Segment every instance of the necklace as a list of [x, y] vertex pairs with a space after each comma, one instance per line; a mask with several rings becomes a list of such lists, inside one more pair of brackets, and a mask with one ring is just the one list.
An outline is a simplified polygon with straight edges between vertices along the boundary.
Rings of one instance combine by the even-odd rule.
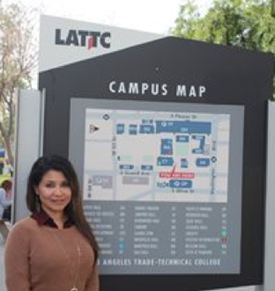
[[52, 236], [57, 244], [58, 244], [59, 248], [62, 249], [63, 252], [68, 262], [69, 272], [72, 279], [73, 284], [72, 285], [73, 287], [68, 291], [78, 291], [77, 285], [79, 269], [80, 263], [81, 251], [80, 247], [79, 242], [80, 241], [76, 240], [77, 260], [77, 266], [75, 272], [75, 276], [74, 274], [74, 270], [69, 266], [73, 266], [74, 260], [71, 258], [66, 249], [62, 244], [59, 238], [53, 233], [49, 231]]

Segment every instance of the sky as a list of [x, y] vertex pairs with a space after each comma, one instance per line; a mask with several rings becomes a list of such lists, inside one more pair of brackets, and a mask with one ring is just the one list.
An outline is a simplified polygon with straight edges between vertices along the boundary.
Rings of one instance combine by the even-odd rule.
[[[174, 26], [179, 10], [180, 5], [185, 3], [188, 0], [138, 0], [134, 1], [128, 0], [49, 0], [21, 0], [21, 1], [25, 6], [38, 8], [41, 13], [49, 15], [63, 17], [77, 20], [109, 25], [125, 28], [160, 34], [167, 34], [170, 28]], [[208, 7], [211, 0], [195, 0], [202, 10]], [[6, 0], [6, 2], [18, 2], [19, 0]]]
[[[20, 2], [28, 8], [35, 8], [42, 14], [60, 17], [87, 22], [109, 25], [134, 30], [154, 33], [162, 35], [168, 34], [170, 29], [175, 26], [175, 21], [178, 15], [180, 6], [181, 5], [187, 2], [187, 0], [138, 0], [134, 1], [128, 0], [3, 0], [1, 2], [10, 4], [14, 2], [16, 3]], [[210, 6], [212, 0], [194, 0], [199, 7], [202, 13]], [[39, 15], [37, 15], [37, 34], [39, 34]], [[33, 80], [33, 87], [36, 88], [37, 84], [36, 76]]]

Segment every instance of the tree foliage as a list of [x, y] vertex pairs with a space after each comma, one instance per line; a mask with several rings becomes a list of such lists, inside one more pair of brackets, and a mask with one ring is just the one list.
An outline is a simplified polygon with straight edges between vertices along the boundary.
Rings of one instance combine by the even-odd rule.
[[20, 4], [10, 4], [4, 5], [2, 0], [0, 0], [0, 143], [6, 150], [9, 164], [13, 165], [14, 153], [13, 154], [14, 131], [15, 108], [16, 94], [18, 89], [23, 88], [27, 88], [31, 86], [32, 73], [37, 63], [36, 56], [37, 54], [35, 49], [34, 30], [33, 22], [31, 18], [32, 13]]
[[[257, 50], [271, 53], [275, 56], [275, 0], [213, 0], [212, 5], [208, 11], [203, 15], [200, 14], [197, 6], [191, 0], [181, 6], [176, 22], [175, 26], [171, 31], [172, 35], [185, 38], [232, 46], [237, 46], [252, 50]], [[275, 86], [275, 77], [274, 80], [274, 88]], [[275, 99], [275, 92], [273, 96]]]

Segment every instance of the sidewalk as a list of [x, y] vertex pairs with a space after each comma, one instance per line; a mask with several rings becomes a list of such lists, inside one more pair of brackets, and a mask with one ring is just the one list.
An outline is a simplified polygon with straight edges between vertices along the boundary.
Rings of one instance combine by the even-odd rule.
[[0, 291], [6, 291], [5, 285], [4, 270], [4, 242], [1, 236], [0, 237]]
[[[0, 234], [0, 291], [6, 291], [5, 285], [5, 281], [4, 264], [4, 258], [5, 242], [3, 238], [2, 234]], [[6, 222], [6, 225], [9, 230], [11, 228], [11, 224], [8, 222]]]

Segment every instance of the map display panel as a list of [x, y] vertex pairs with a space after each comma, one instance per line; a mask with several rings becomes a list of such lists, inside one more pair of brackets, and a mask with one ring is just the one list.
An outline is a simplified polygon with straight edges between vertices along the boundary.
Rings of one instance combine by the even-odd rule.
[[230, 114], [211, 114], [191, 112], [182, 113], [150, 111], [92, 109], [86, 108], [85, 157], [84, 171], [85, 177], [84, 198], [95, 200], [116, 200], [200, 202], [227, 202], [228, 165], [230, 130]]
[[118, 275], [161, 274], [240, 274], [241, 216], [242, 194], [242, 157], [244, 110], [243, 106], [170, 103], [164, 102], [150, 102], [122, 101], [73, 98], [71, 102], [70, 133], [70, 156], [83, 183], [83, 200], [85, 215], [93, 228], [101, 250], [99, 260], [100, 273]]

